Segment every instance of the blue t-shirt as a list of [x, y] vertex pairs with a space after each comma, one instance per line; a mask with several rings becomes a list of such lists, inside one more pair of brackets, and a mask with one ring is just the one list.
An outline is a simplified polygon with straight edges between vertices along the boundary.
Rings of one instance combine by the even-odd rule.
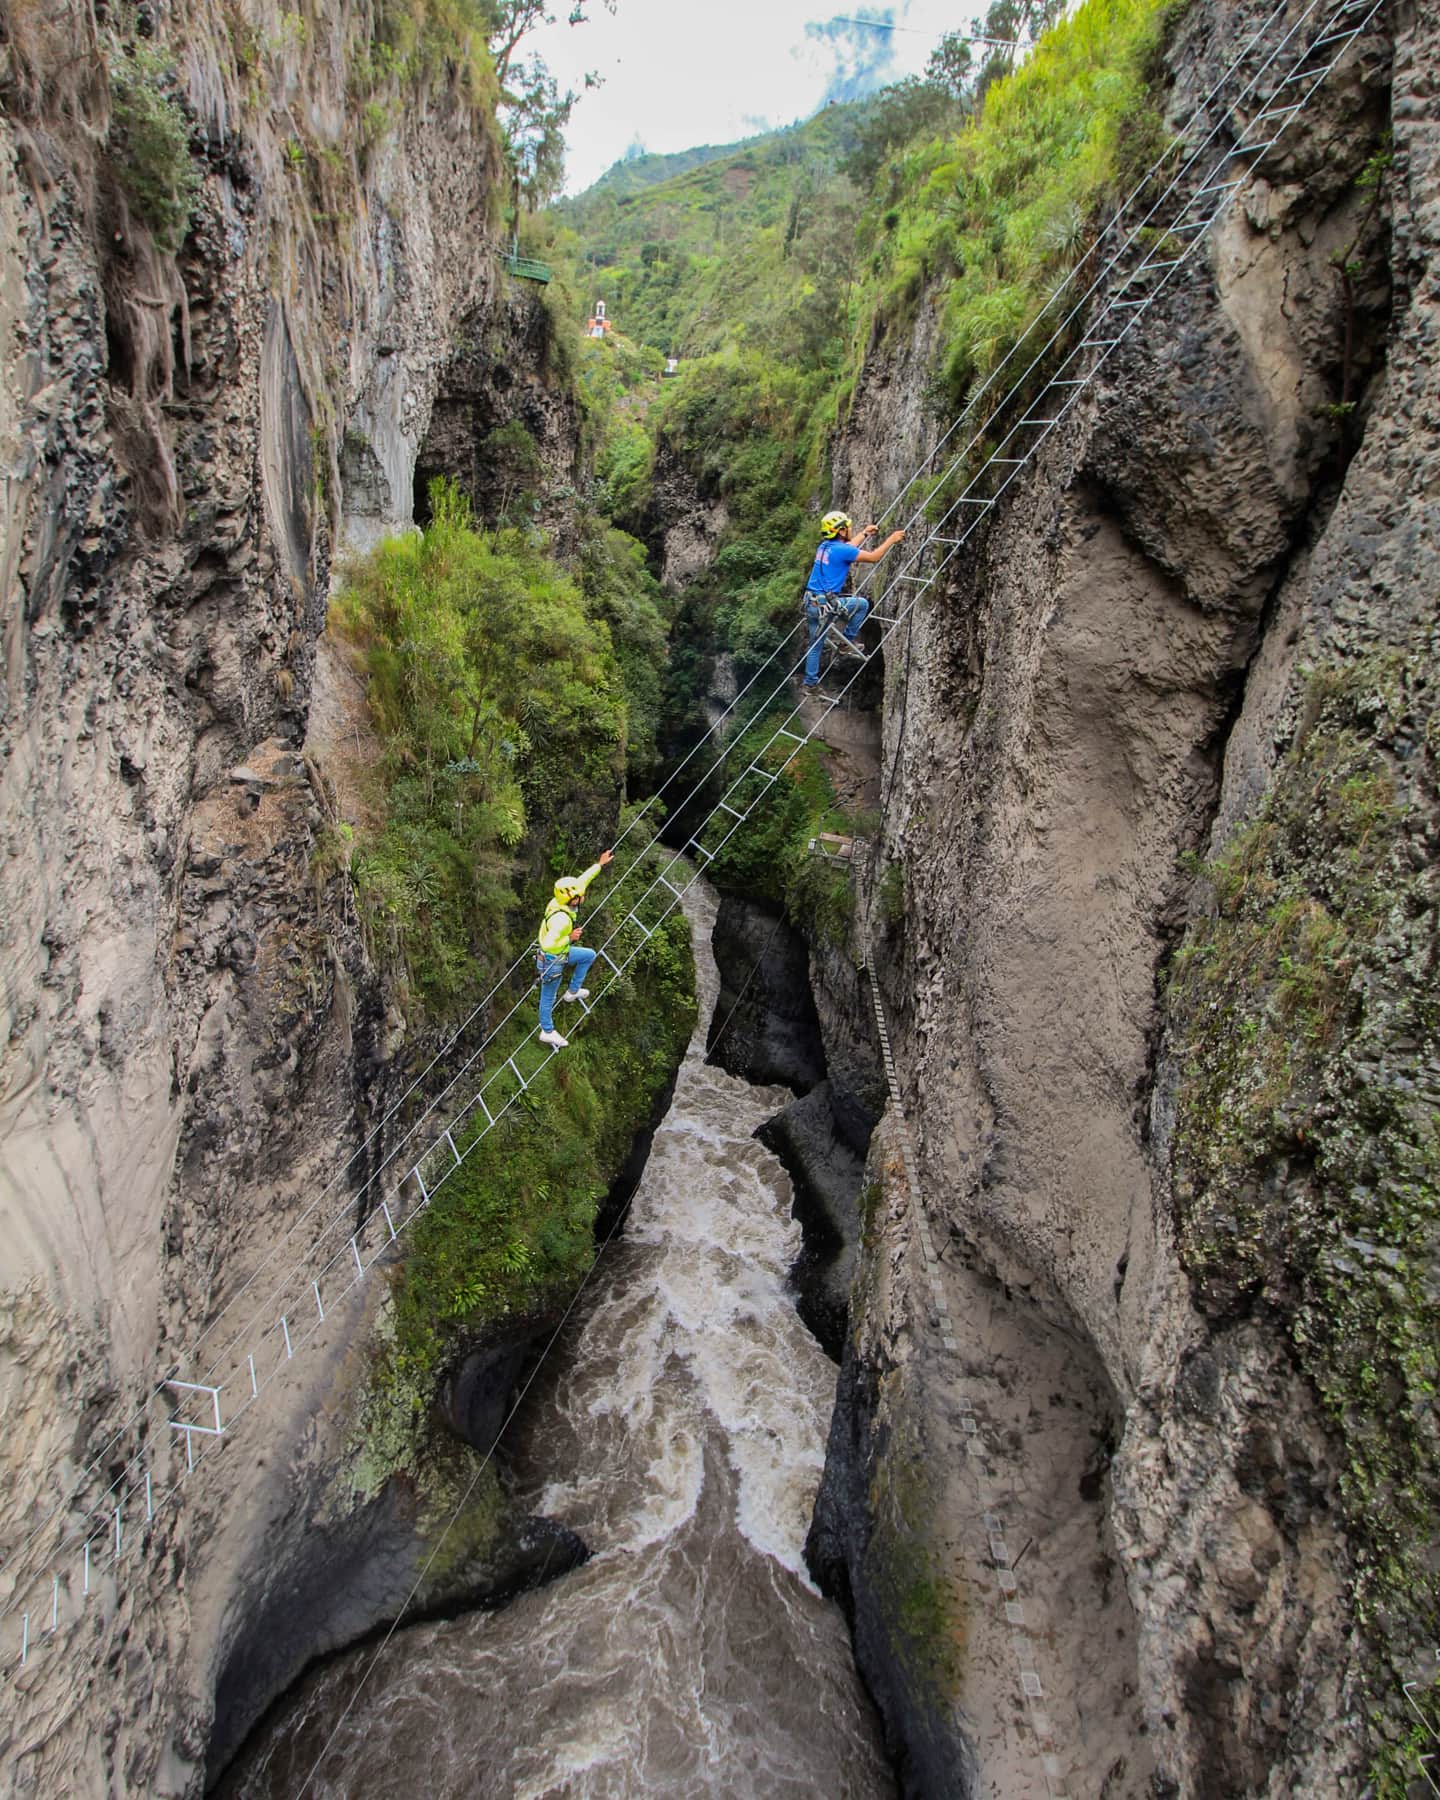
[[819, 595], [838, 594], [843, 589], [851, 567], [860, 554], [859, 546], [836, 539], [827, 539], [820, 543], [807, 584], [807, 592]]

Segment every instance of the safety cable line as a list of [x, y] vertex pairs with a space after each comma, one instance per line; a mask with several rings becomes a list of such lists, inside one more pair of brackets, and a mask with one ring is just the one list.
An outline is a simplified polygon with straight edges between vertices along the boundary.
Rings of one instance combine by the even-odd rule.
[[[17, 1556], [26, 1550], [37, 1534], [48, 1526], [78, 1489], [79, 1484], [98, 1468], [111, 1448], [142, 1418], [154, 1400], [162, 1394], [168, 1380], [178, 1377], [181, 1368], [211, 1336], [231, 1310], [239, 1303], [318, 1209], [328, 1194], [337, 1186], [444, 1058], [448, 1057], [478, 1016], [487, 1009], [500, 989], [513, 980], [528, 959], [528, 949], [521, 951], [509, 969], [494, 985], [487, 996], [473, 1009], [444, 1046], [397, 1100], [308, 1205], [278, 1236], [252, 1272], [201, 1331], [192, 1345], [172, 1367], [170, 1376], [162, 1378], [151, 1386], [145, 1399], [92, 1458], [88, 1466], [66, 1496], [56, 1502], [13, 1554]], [[890, 517], [943, 447], [967, 419], [974, 417], [976, 404], [994, 385], [1030, 335], [1038, 327], [1055, 300], [1077, 278], [1084, 266], [1083, 260], [1057, 286], [1036, 318], [977, 391], [940, 440], [933, 446], [915, 472], [881, 514], [882, 520]], [[494, 1040], [524, 1002], [523, 994], [503, 1018], [487, 1033], [439, 1094], [435, 1096], [382, 1160], [378, 1168], [359, 1190], [349, 1194], [340, 1214], [329, 1223], [334, 1224], [359, 1203], [369, 1182], [385, 1170], [420, 1133], [441, 1104]], [[1093, 279], [1089, 287], [1028, 366], [1020, 381], [1027, 379], [1121, 258], [1133, 245], [1165, 198], [1172, 192], [1225, 122], [1223, 116], [1210, 131], [1197, 149], [1186, 157], [1167, 187], [1146, 216]], [[643, 803], [613, 846], [617, 849], [657, 803], [707, 741], [719, 731], [783, 648], [787, 635], [692, 748], [666, 779], [660, 788]], [[1191, 119], [1197, 118], [1220, 94], [1226, 82], [1285, 7], [1286, 0], [1281, 0], [1233, 60], [1206, 97], [1192, 112]], [[1225, 110], [1228, 115], [1241, 103], [1322, 0], [1310, 0], [1300, 20], [1293, 25], [1242, 92]], [[975, 433], [966, 447], [935, 480], [942, 485], [982, 439], [990, 420]], [[1170, 154], [1169, 148], [1154, 163], [1116, 213], [1117, 219], [1144, 190], [1150, 178]], [[926, 549], [922, 544], [919, 554], [909, 563], [900, 563], [893, 571], [894, 576], [904, 578], [906, 569], [916, 564]], [[874, 576], [868, 569], [856, 585], [858, 592], [864, 593]], [[723, 755], [703, 779], [707, 779], [724, 759]], [[612, 899], [629, 872], [611, 890]], [[1004, 404], [1003, 399], [991, 415], [992, 419]], [[235, 1341], [233, 1335], [229, 1343], [221, 1349], [220, 1355]], [[241, 1325], [240, 1336], [247, 1326]], [[1308, 49], [1298, 60], [1303, 61]]]
[[[897, 571], [897, 580], [903, 573], [903, 567], [910, 567], [937, 545], [945, 551], [938, 565], [922, 579], [914, 577], [918, 590], [896, 615], [879, 621], [885, 627], [872, 655], [883, 649], [892, 634], [914, 609], [922, 595], [940, 576], [978, 528], [991, 509], [995, 507], [1055, 428], [1060, 424], [1079, 398], [1079, 392], [1089, 383], [1118, 346], [1130, 336], [1139, 320], [1169, 284], [1176, 269], [1186, 264], [1225, 203], [1225, 196], [1239, 186], [1243, 177], [1224, 183], [1211, 182], [1183, 204], [1168, 235], [1180, 230], [1191, 233], [1189, 240], [1178, 256], [1168, 257], [1160, 262], [1147, 262], [1125, 279], [1108, 302], [1081, 342], [1061, 364], [1062, 371], [1087, 350], [1094, 350], [1099, 352], [1083, 379], [1063, 380], [1058, 373], [1041, 391], [1040, 399], [1053, 387], [1068, 386], [1074, 390], [1071, 397], [1055, 416], [1043, 419], [1022, 418], [984, 462], [967, 489], [951, 506], [937, 525], [929, 529], [916, 557]], [[367, 1265], [361, 1254], [360, 1241], [377, 1215], [372, 1210], [365, 1221], [350, 1236], [346, 1247], [353, 1256], [356, 1269], [338, 1299], [345, 1299], [376, 1261], [389, 1254], [400, 1233], [425, 1211], [442, 1184], [468, 1156], [472, 1150], [509, 1111], [521, 1094], [527, 1092], [531, 1083], [548, 1064], [548, 1060], [527, 1075], [523, 1074], [515, 1060], [535, 1036], [533, 1032], [508, 1055], [479, 1091], [413, 1166], [401, 1176], [392, 1193], [398, 1207], [402, 1206], [405, 1184], [411, 1182], [420, 1189], [421, 1202], [405, 1211], [398, 1228], [386, 1202], [381, 1203], [380, 1211], [389, 1227], [389, 1236]], [[759, 751], [753, 754], [748, 765], [725, 791], [721, 799], [687, 840], [686, 849], [693, 848], [709, 863], [721, 854], [730, 840], [748, 819], [753, 808], [804, 747], [816, 736], [829, 713], [839, 703], [838, 698], [828, 700], [818, 719], [807, 723], [803, 716], [803, 704], [791, 710]], [[1260, 144], [1246, 145], [1243, 141], [1245, 136], [1255, 125], [1263, 123], [1267, 118], [1289, 118], [1303, 109], [1345, 50], [1360, 34], [1383, 5], [1383, 0], [1343, 0], [1330, 16], [1332, 23], [1364, 13], [1358, 23], [1339, 31], [1331, 31], [1303, 49], [1295, 60], [1300, 64], [1315, 50], [1327, 44], [1338, 45], [1322, 69], [1316, 70], [1300, 70], [1288, 77], [1282, 86], [1298, 81], [1309, 81], [1310, 85], [1301, 100], [1281, 108], [1274, 108], [1268, 100], [1257, 115], [1243, 129], [1235, 146], [1221, 156], [1217, 170], [1234, 157], [1243, 155], [1258, 156], [1271, 147], [1280, 133]], [[641, 941], [618, 963], [603, 950], [601, 954], [613, 973], [612, 978], [601, 991], [601, 998], [615, 986], [631, 963], [688, 890], [689, 881], [684, 889], [677, 889], [668, 877], [685, 862], [683, 852], [673, 858], [663, 871], [652, 880], [644, 895], [634, 903], [606, 941], [607, 947], [616, 941], [629, 925], [637, 927], [641, 934]], [[277, 1369], [267, 1374], [263, 1382], [258, 1379], [253, 1352], [246, 1359], [251, 1385], [251, 1395], [232, 1413], [228, 1424], [221, 1423], [219, 1395], [226, 1383], [211, 1385], [197, 1384], [199, 1390], [209, 1395], [213, 1403], [215, 1423], [214, 1427], [188, 1420], [171, 1419], [172, 1427], [184, 1435], [186, 1443], [186, 1468], [162, 1497], [161, 1503], [178, 1493], [186, 1476], [197, 1460], [203, 1459], [205, 1438], [219, 1438], [219, 1448], [224, 1448], [232, 1425], [255, 1403], [283, 1364], [277, 1363]], [[127, 1491], [124, 1480], [131, 1470], [143, 1466], [143, 1451], [132, 1457], [121, 1476], [111, 1484], [107, 1499], [113, 1499], [118, 1492], [123, 1498], [113, 1508], [96, 1506], [87, 1509], [87, 1513], [95, 1520], [93, 1527], [75, 1536], [71, 1547], [78, 1551], [83, 1545], [85, 1556], [85, 1590], [88, 1594], [91, 1574], [91, 1546], [100, 1541], [102, 1533], [108, 1535], [113, 1511], [114, 1539], [114, 1561], [118, 1564], [122, 1546], [122, 1516], [125, 1501], [134, 1502], [138, 1507], [139, 1479]], [[345, 1249], [340, 1249], [322, 1271], [320, 1276], [309, 1282], [318, 1315], [303, 1331], [298, 1328], [292, 1336], [288, 1315], [283, 1314], [278, 1318], [278, 1329], [284, 1334], [287, 1363], [293, 1355], [295, 1344], [304, 1345], [317, 1333], [326, 1318], [319, 1280], [345, 1256]], [[792, 632], [772, 651], [771, 656], [716, 722], [689, 754], [694, 755], [735, 709], [793, 634]], [[672, 897], [669, 903], [662, 902], [661, 916], [655, 925], [647, 927], [636, 915], [636, 909], [662, 886]], [[1000, 456], [999, 451], [1007, 447], [1021, 427], [1040, 428], [1040, 434], [1022, 455], [1015, 457]], [[1098, 340], [1092, 335], [1106, 315], [1118, 307], [1127, 308], [1127, 316], [1124, 324], [1111, 339]], [[995, 467], [1009, 465], [1009, 471], [992, 494], [982, 499], [974, 497], [971, 492]], [[456, 1130], [464, 1131], [463, 1116], [474, 1118], [477, 1109], [485, 1115], [486, 1124], [477, 1130], [467, 1143], [463, 1152], [458, 1149], [453, 1135]], [[1123, 298], [1125, 291], [1138, 277], [1152, 272], [1161, 274], [1161, 281], [1145, 295], [1127, 300]], [[714, 847], [700, 843], [701, 835], [708, 831], [721, 812], [730, 815], [733, 821], [728, 827], [720, 826], [725, 835]], [[742, 808], [730, 804], [731, 798], [738, 798], [743, 784], [753, 774], [765, 784]], [[1182, 224], [1195, 201], [1213, 193], [1219, 196], [1213, 203], [1206, 217]], [[517, 1084], [493, 1110], [484, 1097], [505, 1082], [507, 1069]], [[791, 747], [787, 750], [781, 745], [779, 767], [773, 770], [760, 766], [761, 760], [783, 739], [788, 740]], [[754, 716], [755, 720], [764, 720], [773, 702], [788, 687], [789, 674], [772, 693]], [[57, 1573], [54, 1577], [50, 1635], [57, 1629], [59, 1596], [61, 1579]], [[29, 1592], [35, 1581], [26, 1579], [22, 1573], [18, 1587], [13, 1587], [6, 1610], [12, 1613], [16, 1608], [15, 1595]], [[722, 767], [742, 741], [738, 739], [727, 746], [704, 779]], [[29, 1645], [29, 1613], [23, 1618], [20, 1666], [24, 1666]], [[146, 1523], [153, 1517], [151, 1476], [146, 1471], [145, 1478]], [[448, 1148], [452, 1161], [442, 1170], [436, 1172], [432, 1159], [441, 1152], [442, 1146]], [[946, 539], [938, 534], [955, 517], [964, 523], [955, 527], [959, 535]], [[1026, 374], [991, 416], [993, 420], [1009, 398], [1014, 398], [1030, 371]], [[263, 1337], [277, 1330], [277, 1320], [271, 1319], [262, 1330]], [[840, 697], [847, 693], [859, 674], [858, 668], [843, 688]], [[161, 1384], [150, 1397], [151, 1401], [168, 1386], [185, 1385], [167, 1382]], [[633, 830], [646, 808], [632, 820], [623, 837]], [[1307, 19], [1320, 0], [1313, 0], [1302, 15]], [[980, 509], [967, 515], [960, 510], [967, 503]], [[638, 860], [627, 873], [625, 879], [643, 864], [643, 858]], [[30, 1547], [42, 1526], [30, 1536], [23, 1548]], [[142, 1420], [149, 1404], [148, 1399], [146, 1405], [134, 1417]], [[128, 1427], [123, 1427], [111, 1442], [116, 1442]], [[339, 1302], [332, 1293], [330, 1301], [332, 1308]], [[237, 1375], [244, 1372], [245, 1363], [237, 1366]], [[1266, 67], [1275, 59], [1276, 52], [1267, 60]], [[796, 731], [790, 727], [798, 723], [803, 729]], [[594, 1003], [583, 1008], [587, 1016]], [[794, 667], [799, 668], [804, 662], [804, 655]], [[199, 1451], [195, 1449], [197, 1437], [201, 1439]], [[430, 1184], [424, 1179], [427, 1172], [431, 1176]], [[70, 1493], [72, 1498], [77, 1490], [72, 1487]], [[1293, 35], [1293, 31], [1286, 36], [1285, 43]], [[415, 1134], [407, 1132], [407, 1140]], [[517, 959], [517, 968], [523, 959]], [[291, 1270], [292, 1276], [299, 1271]], [[257, 1318], [251, 1324], [259, 1323]]]

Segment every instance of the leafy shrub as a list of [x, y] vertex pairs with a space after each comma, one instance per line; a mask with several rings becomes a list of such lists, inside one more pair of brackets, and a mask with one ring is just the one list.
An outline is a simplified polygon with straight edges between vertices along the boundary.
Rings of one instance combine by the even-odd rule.
[[359, 842], [352, 862], [360, 911], [373, 947], [402, 961], [421, 1000], [440, 1009], [461, 998], [479, 975], [478, 965], [505, 955], [504, 918], [515, 897], [516, 854], [532, 817], [540, 817], [547, 841], [564, 836], [559, 823], [572, 811], [597, 811], [596, 794], [616, 792], [624, 750], [626, 705], [608, 627], [591, 619], [576, 583], [519, 533], [474, 531], [467, 502], [450, 483], [432, 485], [433, 520], [426, 532], [388, 541], [351, 570], [333, 610], [336, 626], [366, 646], [371, 708], [387, 749], [379, 776], [384, 824]]
[[109, 153], [114, 170], [136, 214], [147, 224], [162, 250], [178, 251], [188, 230], [199, 179], [190, 155], [187, 123], [172, 89], [174, 72], [170, 58], [147, 42], [140, 41], [111, 46], [107, 54], [111, 94]]
[[[683, 1050], [695, 1023], [694, 982], [687, 921], [677, 910], [661, 921], [657, 900], [640, 908], [653, 930], [604, 1002], [604, 1028], [576, 1037], [559, 1060], [534, 1045], [521, 1049], [522, 1030], [503, 1033], [489, 1052], [489, 1067], [500, 1068], [509, 1054], [531, 1069], [548, 1060], [543, 1099], [532, 1089], [481, 1139], [461, 1135], [463, 1166], [447, 1179], [415, 1230], [397, 1298], [397, 1330], [386, 1380], [413, 1388], [466, 1333], [503, 1318], [534, 1313], [568, 1297], [593, 1261], [595, 1212]], [[601, 889], [596, 913], [587, 920], [587, 935], [598, 945], [610, 930]], [[671, 859], [635, 839], [639, 860], [663, 866]], [[612, 881], [636, 859], [617, 856]], [[648, 883], [638, 875], [627, 888], [627, 899]]]

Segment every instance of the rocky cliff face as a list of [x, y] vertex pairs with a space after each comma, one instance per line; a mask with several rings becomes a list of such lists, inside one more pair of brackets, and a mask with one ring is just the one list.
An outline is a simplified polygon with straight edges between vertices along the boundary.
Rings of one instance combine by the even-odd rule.
[[[1434, 641], [1435, 302], [1434, 20], [1401, 8], [1346, 64], [1239, 193], [1203, 261], [1149, 318], [944, 592], [887, 651], [885, 832], [867, 902], [924, 1202], [915, 1218], [892, 1110], [872, 1152], [865, 1243], [813, 1557], [854, 1609], [858, 1645], [913, 1792], [1018, 1793], [1050, 1753], [1049, 1780], [1076, 1794], [1358, 1793], [1398, 1726], [1434, 1614], [1433, 1573], [1421, 1573], [1436, 1518], [1426, 1356], [1374, 1349], [1432, 1302], [1402, 1292], [1389, 1320], [1359, 1276], [1344, 1293], [1384, 1400], [1320, 1329], [1325, 1259], [1349, 1232], [1377, 1266], [1433, 1269], [1433, 1142], [1418, 1111], [1397, 1119], [1389, 1148], [1345, 1166], [1338, 1144], [1379, 1128], [1355, 1096], [1391, 1084], [1424, 1097], [1434, 1046], [1433, 750], [1425, 750]], [[1236, 856], [1270, 896], [1251, 938], [1272, 945], [1280, 899], [1332, 924], [1333, 1012], [1300, 1007], [1296, 942], [1227, 988], [1231, 1012], [1193, 974], [1228, 952], [1209, 933], [1257, 901], [1225, 881]], [[925, 446], [891, 429], [894, 391], [920, 391], [932, 356], [923, 315], [912, 343], [874, 355], [840, 462], [852, 511], [891, 491]], [[1184, 119], [1259, 13], [1193, 7], [1171, 52], [1174, 119]], [[1363, 870], [1379, 831], [1395, 893], [1362, 928], [1325, 884], [1332, 859]], [[1218, 1039], [1269, 1041], [1287, 1031], [1315, 1048], [1303, 1069], [1216, 1062]], [[1354, 751], [1334, 782], [1373, 778], [1371, 823], [1324, 829], [1328, 773]], [[1413, 1226], [1346, 1215], [1358, 1185], [1392, 1183], [1412, 1197]], [[1408, 1529], [1422, 1552], [1389, 1589], [1373, 1573]], [[1215, 1147], [1268, 1079], [1265, 1131], [1244, 1115], [1227, 1159]], [[995, 1513], [977, 1499], [966, 1443], [983, 1440]], [[1256, 820], [1274, 824], [1263, 854], [1232, 848]], [[1358, 1462], [1352, 1431], [1386, 1444]]]
[[[333, 551], [409, 522], [417, 461], [459, 323], [486, 320], [500, 281], [483, 239], [498, 206], [494, 121], [462, 50], [419, 34], [408, 57], [381, 55], [368, 7], [247, 7], [0, 7], [0, 432], [6, 460], [0, 535], [0, 1138], [0, 1368], [6, 1601], [1, 1751], [14, 1792], [192, 1793], [201, 1780], [216, 1680], [228, 1666], [227, 1730], [233, 1735], [298, 1661], [377, 1616], [336, 1618], [319, 1581], [294, 1579], [312, 1530], [326, 1555], [362, 1484], [340, 1461], [378, 1280], [327, 1317], [323, 1334], [277, 1381], [239, 1454], [212, 1454], [153, 1521], [127, 1497], [120, 1560], [82, 1557], [130, 1453], [143, 1451], [157, 1498], [184, 1472], [184, 1447], [149, 1394], [215, 1316], [245, 1317], [248, 1283], [306, 1250], [320, 1222], [369, 1167], [353, 1157], [399, 1089], [390, 1074], [406, 1022], [384, 1008], [337, 884], [327, 892], [315, 845], [346, 804], [369, 748], [349, 671], [328, 652], [316, 667]], [[415, 1518], [386, 1497], [365, 1525], [371, 1543], [414, 1539]], [[393, 1605], [409, 1552], [391, 1555], [374, 1606]], [[193, 215], [181, 246], [173, 205], [193, 175]], [[32, 1614], [28, 1658], [19, 1668], [22, 1612]], [[180, 1370], [203, 1380], [204, 1353]]]

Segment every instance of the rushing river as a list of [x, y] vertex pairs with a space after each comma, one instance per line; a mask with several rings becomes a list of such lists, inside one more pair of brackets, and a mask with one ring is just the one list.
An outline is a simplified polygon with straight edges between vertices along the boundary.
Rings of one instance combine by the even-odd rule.
[[621, 1238], [605, 1254], [580, 1311], [509, 1448], [530, 1506], [572, 1526], [595, 1552], [588, 1564], [497, 1612], [396, 1632], [337, 1731], [336, 1725], [374, 1651], [343, 1657], [309, 1679], [245, 1754], [237, 1793], [251, 1800], [294, 1800], [331, 1732], [335, 1736], [307, 1793], [335, 1800], [674, 1795], [870, 1797], [893, 1794], [876, 1721], [856, 1675], [843, 1616], [810, 1585], [801, 1559], [835, 1390], [835, 1370], [798, 1320], [785, 1278], [799, 1247], [785, 1171], [749, 1134], [790, 1097], [784, 1090], [755, 1088], [704, 1064], [705, 1027], [719, 987], [709, 946], [715, 899], [690, 890], [702, 1016]]

